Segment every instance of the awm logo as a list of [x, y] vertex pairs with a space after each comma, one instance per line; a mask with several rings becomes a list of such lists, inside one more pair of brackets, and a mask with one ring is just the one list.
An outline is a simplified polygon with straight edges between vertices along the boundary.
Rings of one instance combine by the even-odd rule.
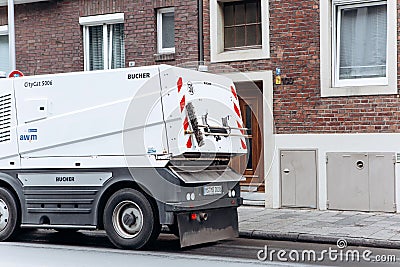
[[24, 135], [20, 135], [20, 141], [33, 141], [37, 140], [37, 135], [30, 134], [26, 134]]

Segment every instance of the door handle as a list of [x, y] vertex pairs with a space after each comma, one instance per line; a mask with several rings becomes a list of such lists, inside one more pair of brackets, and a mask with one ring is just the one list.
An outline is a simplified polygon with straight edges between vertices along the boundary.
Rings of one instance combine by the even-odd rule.
[[289, 174], [290, 170], [286, 168], [282, 171], [286, 174]]

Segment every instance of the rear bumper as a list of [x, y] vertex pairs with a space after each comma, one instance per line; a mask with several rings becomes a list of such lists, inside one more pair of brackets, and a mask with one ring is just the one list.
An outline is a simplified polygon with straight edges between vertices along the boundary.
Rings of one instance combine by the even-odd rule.
[[211, 199], [199, 201], [186, 202], [172, 203], [166, 203], [166, 207], [164, 211], [177, 213], [178, 212], [186, 212], [184, 211], [190, 212], [197, 211], [205, 209], [210, 209], [229, 208], [233, 207], [236, 208], [243, 204], [243, 200], [241, 197], [231, 198], [224, 197], [219, 199], [213, 200]]
[[[227, 208], [210, 209], [182, 212], [176, 213], [177, 223], [178, 223], [181, 247], [191, 246], [193, 245], [221, 240], [231, 238], [238, 237], [239, 234], [238, 229], [238, 216], [236, 207], [225, 207]], [[196, 218], [194, 220], [190, 214], [196, 214]]]

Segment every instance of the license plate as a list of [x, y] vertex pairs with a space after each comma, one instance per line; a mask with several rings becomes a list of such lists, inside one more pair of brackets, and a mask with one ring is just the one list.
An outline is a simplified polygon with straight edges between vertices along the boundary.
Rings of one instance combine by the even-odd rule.
[[204, 193], [205, 197], [207, 195], [218, 195], [222, 194], [222, 186], [220, 185], [218, 186], [204, 186]]

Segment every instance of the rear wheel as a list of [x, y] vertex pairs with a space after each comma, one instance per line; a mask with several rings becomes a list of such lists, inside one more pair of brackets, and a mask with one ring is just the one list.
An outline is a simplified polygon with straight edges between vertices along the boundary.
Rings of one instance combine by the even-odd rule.
[[4, 188], [0, 188], [0, 241], [4, 241], [10, 239], [16, 232], [18, 228], [18, 216], [17, 203], [15, 198], [12, 193], [8, 190]]
[[123, 249], [139, 249], [151, 244], [158, 236], [160, 228], [156, 213], [148, 199], [139, 191], [132, 189], [122, 189], [113, 194], [108, 201], [105, 207], [103, 218], [105, 231], [111, 242], [116, 246]]

